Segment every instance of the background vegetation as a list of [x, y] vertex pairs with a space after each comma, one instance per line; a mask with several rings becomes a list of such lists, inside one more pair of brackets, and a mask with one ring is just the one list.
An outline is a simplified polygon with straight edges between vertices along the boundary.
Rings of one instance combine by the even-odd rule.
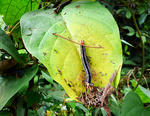
[[[51, 1], [47, 0], [43, 1], [37, 0], [1, 0], [0, 3], [0, 27], [1, 25], [0, 34], [0, 116], [11, 116], [9, 115], [18, 116], [39, 116], [50, 115], [54, 116], [58, 115], [71, 116], [80, 116], [84, 115], [89, 116], [107, 116], [103, 108], [99, 108], [87, 107], [79, 103], [73, 102], [66, 102], [65, 99], [68, 98], [63, 88], [52, 79], [48, 73], [45, 67], [35, 58], [30, 54], [28, 52], [24, 46], [22, 40], [19, 21], [22, 15], [27, 12], [38, 9], [45, 8], [50, 8], [58, 3], [57, 0]], [[109, 106], [113, 116], [150, 116], [150, 92], [149, 88], [150, 84], [150, 1], [148, 0], [143, 1], [137, 0], [99, 0], [99, 2], [105, 6], [111, 12], [118, 24], [120, 31], [121, 39], [123, 48], [123, 58], [124, 62], [123, 67], [121, 74], [121, 78], [120, 83], [115, 93], [110, 97], [109, 102]]]

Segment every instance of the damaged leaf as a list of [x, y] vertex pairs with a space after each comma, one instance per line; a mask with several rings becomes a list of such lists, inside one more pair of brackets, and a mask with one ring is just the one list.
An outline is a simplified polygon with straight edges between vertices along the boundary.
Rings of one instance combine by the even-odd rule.
[[118, 70], [116, 77], [111, 85], [116, 88], [119, 82], [120, 78], [120, 73], [122, 62], [122, 51], [120, 38], [119, 31], [118, 27], [114, 19], [108, 10], [102, 5], [97, 2], [89, 2], [81, 1], [72, 3], [65, 7], [59, 15], [55, 14], [52, 9], [46, 10], [39, 10], [28, 13], [24, 15], [21, 19], [21, 26], [22, 36], [25, 46], [30, 53], [34, 56], [38, 58], [40, 62], [42, 62], [47, 68], [52, 78], [60, 84], [61, 84], [71, 99], [76, 100], [80, 97], [81, 93], [85, 94], [86, 90], [84, 83], [86, 77], [83, 66], [81, 60], [81, 55], [80, 46], [72, 42], [63, 39], [53, 34], [55, 33], [58, 34], [73, 41], [80, 43], [81, 40], [83, 40], [86, 46], [101, 46], [104, 48], [93, 48], [85, 47], [88, 59], [88, 60], [92, 75], [92, 79], [91, 83], [93, 83], [95, 88], [104, 88], [109, 82], [109, 80], [115, 71]]

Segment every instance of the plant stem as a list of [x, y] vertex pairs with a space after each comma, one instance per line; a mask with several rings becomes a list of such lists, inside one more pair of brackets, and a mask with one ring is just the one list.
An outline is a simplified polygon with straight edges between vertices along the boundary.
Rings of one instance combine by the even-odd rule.
[[31, 12], [32, 10], [32, 0], [31, 1], [31, 7], [30, 5], [31, 8]]
[[138, 33], [139, 37], [141, 41], [142, 47], [142, 73], [141, 77], [145, 76], [144, 75], [145, 65], [145, 53], [144, 46], [145, 48], [144, 44], [141, 33], [136, 20], [135, 15], [130, 7], [128, 6], [131, 12], [134, 23], [135, 26]]
[[20, 23], [20, 21], [18, 22], [13, 26], [11, 30], [8, 34], [10, 37], [11, 34]]
[[127, 3], [125, 0], [121, 0], [128, 8], [130, 11], [132, 15], [133, 21], [139, 36], [140, 40], [141, 40], [142, 48], [142, 72], [141, 77], [145, 76], [144, 75], [145, 65], [145, 55], [144, 44], [141, 33], [136, 20], [135, 15], [133, 11], [130, 7], [129, 4], [131, 3]]

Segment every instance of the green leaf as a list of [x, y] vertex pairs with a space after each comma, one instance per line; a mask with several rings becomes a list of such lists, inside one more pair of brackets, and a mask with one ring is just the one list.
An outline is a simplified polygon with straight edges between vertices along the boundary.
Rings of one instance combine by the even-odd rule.
[[53, 84], [53, 79], [47, 74], [43, 71], [40, 72], [42, 72], [42, 76], [49, 82], [52, 84]]
[[19, 78], [13, 77], [8, 78], [2, 77], [0, 77], [0, 94], [1, 92], [0, 97], [0, 110], [4, 107], [8, 100], [14, 95], [27, 83], [31, 80], [38, 70], [38, 68], [36, 64], [35, 66], [34, 66], [30, 68], [25, 70], [23, 77]]
[[0, 111], [0, 116], [11, 116], [11, 113], [7, 111]]
[[146, 116], [150, 115], [150, 111], [144, 108], [144, 107], [139, 97], [136, 93], [132, 92], [129, 92], [125, 97], [121, 106], [122, 106], [121, 109], [121, 116]]
[[149, 14], [145, 14], [145, 13], [141, 15], [138, 20], [139, 24], [142, 25], [145, 21], [148, 15]]
[[150, 99], [147, 95], [146, 96], [144, 92], [143, 94], [143, 91], [138, 87], [140, 86], [138, 86], [135, 91], [135, 93], [137, 93], [143, 103], [150, 103]]
[[122, 39], [121, 42], [129, 46], [134, 47], [133, 45], [126, 41]]
[[[20, 20], [21, 16], [25, 13], [29, 11], [31, 11], [31, 0], [1, 0], [0, 3], [0, 14], [4, 16], [3, 18], [5, 23], [8, 25], [14, 25], [15, 22], [19, 20]], [[37, 9], [39, 4], [40, 0], [32, 0], [32, 10], [33, 10]]]
[[132, 27], [128, 26], [125, 26], [121, 28], [126, 29], [130, 32], [126, 34], [129, 36], [133, 36], [135, 33], [134, 29]]
[[4, 49], [6, 51], [12, 56], [13, 56], [16, 61], [21, 62], [22, 60], [19, 55], [14, 45], [11, 40], [8, 36], [9, 35], [6, 35], [4, 31], [0, 30], [0, 49]]
[[126, 18], [129, 19], [131, 18], [131, 14], [130, 10], [127, 9], [126, 12]]
[[145, 88], [140, 85], [139, 84], [139, 88], [143, 91], [143, 93], [149, 97], [150, 99], [150, 90], [145, 89]]
[[124, 63], [125, 65], [136, 66], [137, 65], [134, 61], [130, 60], [126, 60]]
[[31, 105], [35, 104], [39, 104], [41, 100], [42, 102], [43, 98], [42, 94], [41, 94], [36, 91], [28, 91], [26, 97], [27, 102], [28, 100], [27, 105], [28, 108], [32, 106]]
[[125, 10], [125, 7], [122, 8], [117, 10], [116, 13], [117, 14], [119, 14]]
[[[149, 94], [150, 94], [149, 90], [148, 90], [144, 88], [140, 85], [139, 85], [134, 92], [137, 93], [143, 103], [150, 103], [150, 98]], [[130, 80], [130, 82], [131, 82], [133, 87], [135, 88], [137, 86], [137, 82], [134, 80]]]
[[20, 97], [17, 102], [17, 108], [16, 113], [17, 111], [17, 116], [23, 116], [25, 111], [25, 108], [23, 107], [24, 105], [24, 99]]
[[102, 106], [101, 111], [103, 116], [107, 116], [107, 114], [103, 107]]
[[113, 101], [111, 101], [110, 109], [112, 113], [116, 116], [120, 116], [121, 111], [120, 104], [117, 103]]
[[142, 38], [143, 43], [146, 43], [146, 37], [145, 36], [141, 36]]
[[90, 56], [91, 71], [96, 74], [93, 78], [92, 83], [97, 87], [105, 87], [109, 81], [110, 78], [116, 69], [118, 72], [113, 85], [116, 89], [120, 79], [120, 74], [121, 68], [119, 68], [122, 64], [122, 50], [119, 32], [118, 26], [117, 26], [116, 22], [108, 10], [102, 5], [98, 2], [82, 1], [74, 2], [68, 5], [63, 8], [62, 12], [57, 15], [54, 13], [52, 9], [48, 10], [38, 10], [33, 12], [27, 13], [21, 18], [21, 29], [23, 41], [26, 48], [32, 55], [39, 59], [40, 62], [44, 64], [47, 68], [52, 78], [60, 84], [62, 85], [66, 92], [72, 99], [77, 100], [76, 98], [82, 93], [80, 92], [85, 92], [85, 87], [83, 83], [85, 79], [85, 72], [82, 71], [83, 69], [81, 58], [80, 46], [69, 41], [63, 39], [57, 36], [53, 35], [54, 32], [62, 36], [70, 39], [77, 42], [84, 40], [85, 44], [89, 46], [98, 46], [100, 45], [104, 47], [103, 49], [99, 48], [92, 48], [86, 47], [87, 56]]
[[148, 13], [150, 16], [150, 8], [148, 8]]
[[1, 15], [0, 16], [0, 26], [2, 30], [4, 30], [6, 25], [2, 18], [4, 17]]
[[146, 8], [145, 7], [141, 7], [137, 9], [139, 14], [143, 14], [146, 10]]
[[48, 91], [48, 93], [47, 97], [51, 97], [62, 102], [63, 102], [65, 93], [65, 91]]
[[76, 107], [78, 107], [84, 111], [85, 113], [89, 114], [89, 112], [87, 108], [82, 104], [80, 103], [76, 103]]

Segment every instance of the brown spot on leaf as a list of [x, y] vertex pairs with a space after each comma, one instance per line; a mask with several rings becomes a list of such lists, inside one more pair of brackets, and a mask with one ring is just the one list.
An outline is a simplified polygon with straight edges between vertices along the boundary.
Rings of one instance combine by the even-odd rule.
[[61, 76], [62, 74], [61, 70], [57, 69], [57, 71], [58, 71]]
[[70, 86], [72, 85], [68, 84], [69, 87], [72, 87]]
[[67, 83], [66, 79], [63, 80]]
[[111, 61], [110, 62], [110, 63], [115, 64], [115, 62]]
[[108, 53], [102, 53], [102, 55], [107, 56], [108, 56]]
[[43, 54], [45, 57], [47, 55], [44, 51]]
[[80, 5], [78, 5], [74, 7], [79, 8], [80, 8]]
[[84, 70], [83, 69], [79, 76], [78, 80], [81, 81], [85, 80], [86, 79], [86, 75]]
[[59, 53], [58, 52], [55, 48], [54, 51], [55, 53]]
[[96, 78], [98, 73], [94, 70], [92, 70], [92, 81], [96, 81]]

